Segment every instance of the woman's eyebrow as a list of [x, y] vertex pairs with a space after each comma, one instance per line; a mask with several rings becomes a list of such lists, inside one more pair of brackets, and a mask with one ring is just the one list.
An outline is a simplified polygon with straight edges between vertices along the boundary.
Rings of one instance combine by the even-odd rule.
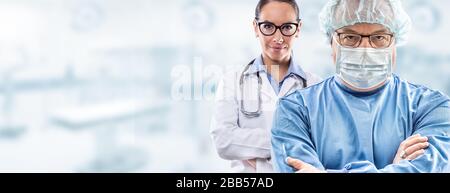
[[[276, 24], [273, 22], [268, 20], [264, 20], [262, 21], [258, 21], [261, 22], [266, 22]], [[292, 21], [288, 21], [281, 24], [294, 23], [298, 23], [293, 21]]]

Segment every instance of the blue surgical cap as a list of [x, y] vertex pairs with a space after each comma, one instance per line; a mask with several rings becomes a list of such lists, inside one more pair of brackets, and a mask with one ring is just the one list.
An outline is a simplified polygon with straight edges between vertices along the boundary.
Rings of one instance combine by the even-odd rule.
[[404, 10], [400, 0], [329, 0], [319, 15], [319, 20], [322, 32], [326, 35], [329, 41], [330, 41], [335, 30], [348, 26], [360, 23], [380, 24], [384, 26], [394, 34], [396, 41], [396, 45], [399, 46], [405, 44], [407, 40], [407, 35], [411, 28], [411, 22], [410, 18]]

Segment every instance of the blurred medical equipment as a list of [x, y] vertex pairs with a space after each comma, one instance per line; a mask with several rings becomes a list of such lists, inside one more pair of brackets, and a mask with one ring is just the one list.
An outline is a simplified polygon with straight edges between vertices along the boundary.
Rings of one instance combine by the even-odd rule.
[[207, 3], [209, 1], [204, 1], [192, 0], [187, 3], [187, 4], [183, 6], [182, 12], [186, 27], [187, 27], [194, 32], [199, 32], [204, 33], [212, 29], [213, 29], [213, 25], [214, 23], [215, 17], [214, 13], [211, 8]]
[[1, 75], [0, 84], [0, 92], [3, 92], [3, 103], [0, 116], [0, 137], [12, 138], [17, 137], [25, 131], [26, 127], [22, 123], [18, 123], [14, 118], [13, 114], [14, 102], [14, 94], [16, 85], [13, 81], [13, 75], [19, 71], [23, 66], [27, 64], [27, 54], [25, 48], [21, 47], [13, 47], [7, 46], [5, 47], [1, 47], [0, 52], [0, 77]]
[[104, 7], [100, 4], [98, 2], [89, 0], [89, 1], [83, 0], [85, 1], [78, 1], [76, 5], [72, 8], [72, 12], [73, 16], [72, 18], [71, 25], [73, 29], [79, 32], [88, 32], [96, 29], [100, 27], [101, 24], [105, 22], [105, 14]]
[[158, 102], [154, 101], [138, 100], [130, 99], [132, 100], [113, 101], [108, 103], [104, 103], [79, 107], [66, 108], [55, 112], [51, 117], [52, 122], [62, 127], [73, 129], [96, 128], [96, 152], [94, 160], [85, 167], [79, 169], [83, 172], [125, 172], [134, 171], [145, 166], [148, 160], [146, 151], [141, 148], [133, 147], [119, 147], [116, 143], [116, 131], [119, 125], [125, 122], [134, 121], [139, 118], [147, 118], [150, 116], [158, 116], [167, 109], [167, 102], [161, 101]]
[[405, 7], [409, 7], [409, 11], [408, 13], [410, 14], [411, 18], [414, 22], [414, 30], [416, 30], [420, 31], [424, 33], [428, 33], [437, 31], [442, 25], [442, 15], [441, 11], [433, 1], [412, 0], [414, 1], [405, 1], [405, 4], [409, 4], [410, 5]]

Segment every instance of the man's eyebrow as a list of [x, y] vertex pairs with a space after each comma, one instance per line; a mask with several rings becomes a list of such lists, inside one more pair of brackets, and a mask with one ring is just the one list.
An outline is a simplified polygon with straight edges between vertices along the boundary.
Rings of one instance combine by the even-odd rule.
[[344, 28], [339, 30], [341, 32], [336, 31], [339, 33], [350, 33], [359, 34], [357, 32], [351, 29], [347, 28]]
[[374, 32], [371, 33], [373, 34], [386, 33], [390, 33], [390, 31], [386, 29], [380, 29], [382, 30], [378, 30]]
[[[343, 28], [343, 30], [342, 28], [340, 32], [337, 33], [346, 33], [359, 34], [359, 33], [351, 29], [347, 28]], [[390, 31], [386, 29], [382, 29], [371, 33], [372, 34], [389, 33], [390, 33]]]

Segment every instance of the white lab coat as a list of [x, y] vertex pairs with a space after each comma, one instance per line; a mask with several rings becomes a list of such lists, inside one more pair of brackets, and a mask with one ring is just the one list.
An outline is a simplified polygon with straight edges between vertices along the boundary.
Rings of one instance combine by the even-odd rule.
[[[260, 172], [267, 173], [273, 172], [271, 161], [271, 131], [273, 115], [276, 108], [276, 104], [279, 98], [288, 94], [299, 88], [303, 88], [303, 82], [296, 78], [290, 77], [285, 80], [278, 95], [274, 91], [265, 73], [261, 73], [262, 84], [261, 88], [262, 100], [262, 114], [258, 117], [250, 118], [243, 114], [240, 109], [241, 90], [239, 86], [239, 79], [245, 67], [236, 71], [225, 74], [219, 83], [216, 92], [216, 108], [211, 123], [211, 134], [219, 156], [224, 159], [231, 160], [231, 166], [234, 172]], [[318, 76], [305, 72], [308, 86], [318, 83], [320, 79]], [[244, 160], [256, 159], [256, 170]], [[257, 79], [256, 75], [244, 80], [244, 84], [252, 78]], [[258, 88], [253, 88], [255, 92]], [[253, 101], [255, 105], [258, 102]], [[248, 102], [244, 100], [244, 103]]]

